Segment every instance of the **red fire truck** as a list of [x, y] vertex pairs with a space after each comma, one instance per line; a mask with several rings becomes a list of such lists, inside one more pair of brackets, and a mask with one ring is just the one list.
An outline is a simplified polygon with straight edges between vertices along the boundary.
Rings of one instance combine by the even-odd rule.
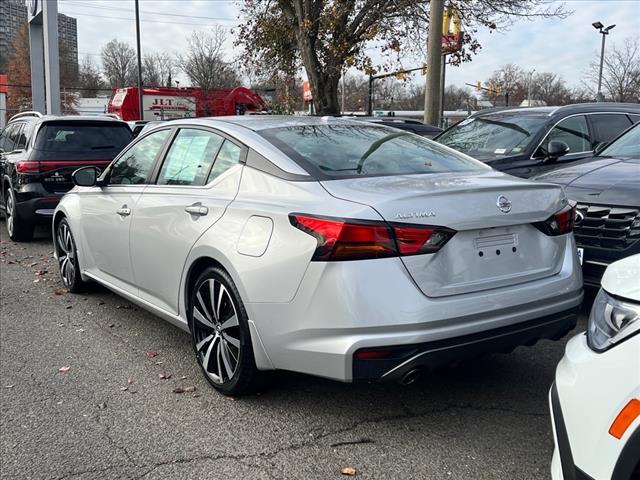
[[[199, 88], [145, 87], [143, 91], [143, 120], [166, 120], [180, 118], [211, 116], [239, 115], [266, 111], [266, 102], [256, 93], [249, 89], [242, 87], [237, 87], [233, 89], [218, 89], [206, 91]], [[139, 104], [137, 87], [114, 89], [108, 105], [108, 113], [114, 114], [126, 121], [139, 120]]]

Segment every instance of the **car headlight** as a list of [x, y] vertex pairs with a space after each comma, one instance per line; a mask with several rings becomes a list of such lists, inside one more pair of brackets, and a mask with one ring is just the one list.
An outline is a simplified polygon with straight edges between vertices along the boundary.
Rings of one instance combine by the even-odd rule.
[[624, 339], [640, 331], [640, 304], [633, 303], [617, 299], [608, 294], [601, 288], [597, 295], [592, 307], [588, 325], [587, 337], [589, 346], [594, 350], [598, 352], [602, 352], [610, 348]]

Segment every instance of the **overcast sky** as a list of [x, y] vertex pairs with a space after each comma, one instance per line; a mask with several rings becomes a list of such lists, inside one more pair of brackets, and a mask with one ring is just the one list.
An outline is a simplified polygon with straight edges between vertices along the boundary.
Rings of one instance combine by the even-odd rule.
[[[599, 53], [601, 37], [590, 23], [599, 20], [607, 26], [615, 22], [616, 26], [607, 39], [608, 45], [640, 34], [640, 0], [572, 0], [564, 2], [566, 7], [574, 12], [568, 18], [517, 22], [509, 30], [498, 33], [478, 32], [482, 48], [472, 61], [457, 67], [448, 67], [446, 83], [461, 86], [466, 82], [471, 83], [488, 78], [494, 70], [507, 63], [516, 63], [527, 70], [548, 71], [560, 74], [570, 86], [577, 86], [589, 64]], [[239, 23], [237, 6], [235, 0], [140, 0], [142, 48], [143, 53], [157, 51], [181, 52], [186, 48], [186, 40], [193, 30], [205, 31], [219, 24], [230, 30]], [[89, 53], [99, 64], [101, 47], [114, 37], [135, 46], [134, 0], [59, 0], [59, 12], [78, 18], [78, 46], [80, 59]], [[229, 60], [236, 54], [231, 33], [226, 47]], [[410, 68], [409, 61], [404, 66]]]

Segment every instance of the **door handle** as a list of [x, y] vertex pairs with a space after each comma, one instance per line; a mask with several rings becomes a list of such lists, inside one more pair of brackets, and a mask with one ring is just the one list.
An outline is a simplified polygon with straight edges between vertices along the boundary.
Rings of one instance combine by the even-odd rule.
[[123, 217], [127, 216], [131, 214], [131, 209], [127, 207], [127, 205], [126, 204], [116, 211], [116, 213], [122, 217]]
[[201, 202], [198, 202], [184, 208], [185, 212], [189, 213], [190, 215], [201, 216], [206, 216], [208, 213], [208, 207], [202, 205]]

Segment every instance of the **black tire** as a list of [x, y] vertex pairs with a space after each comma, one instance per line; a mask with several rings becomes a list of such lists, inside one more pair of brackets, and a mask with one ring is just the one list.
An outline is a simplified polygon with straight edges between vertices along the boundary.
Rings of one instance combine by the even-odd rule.
[[217, 267], [209, 267], [200, 274], [190, 295], [188, 318], [196, 358], [206, 379], [216, 390], [225, 395], [238, 396], [253, 393], [262, 386], [262, 376], [256, 366], [248, 324], [248, 317], [236, 286], [226, 271]]
[[58, 222], [55, 231], [54, 244], [58, 260], [58, 265], [61, 278], [64, 285], [71, 293], [78, 293], [86, 291], [87, 287], [87, 283], [82, 280], [80, 273], [80, 267], [74, 238], [69, 224], [66, 218], [64, 218]]
[[16, 208], [16, 198], [15, 194], [11, 188], [7, 188], [5, 194], [4, 202], [5, 206], [5, 224], [10, 240], [17, 242], [22, 242], [29, 241], [33, 238], [34, 230], [34, 224], [26, 220], [20, 216]]

